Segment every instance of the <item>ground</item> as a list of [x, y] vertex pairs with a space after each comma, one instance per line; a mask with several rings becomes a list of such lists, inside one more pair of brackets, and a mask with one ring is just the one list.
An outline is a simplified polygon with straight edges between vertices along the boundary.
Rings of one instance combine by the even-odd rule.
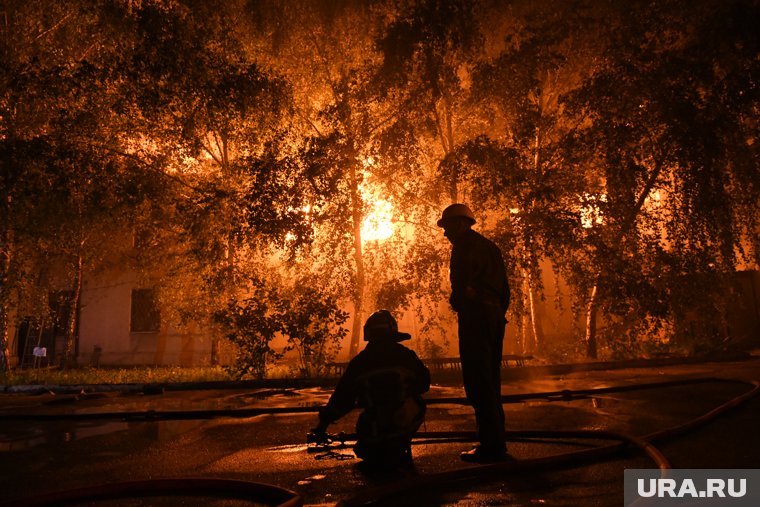
[[[465, 438], [474, 428], [474, 418], [455, 376], [437, 381], [426, 397], [429, 402], [426, 422], [414, 446], [415, 467], [411, 470], [378, 476], [366, 476], [349, 448], [315, 449], [306, 444], [305, 435], [316, 422], [315, 408], [327, 401], [331, 387], [274, 385], [243, 388], [135, 391], [129, 390], [87, 394], [0, 394], [0, 496], [6, 505], [20, 505], [43, 494], [136, 480], [135, 487], [159, 479], [224, 479], [269, 484], [297, 493], [305, 505], [425, 505], [612, 506], [623, 505], [623, 471], [627, 468], [656, 468], [658, 455], [674, 468], [760, 468], [760, 443], [754, 437], [760, 424], [760, 396], [737, 401], [737, 406], [721, 409], [702, 425], [683, 426], [753, 389], [751, 381], [760, 379], [760, 359], [741, 360], [598, 370], [512, 368], [503, 376], [510, 452], [517, 460], [505, 465], [481, 468], [459, 461], [458, 454], [472, 445]], [[92, 505], [251, 505], [247, 500], [216, 499], [228, 485], [199, 498], [186, 481], [178, 484], [185, 496], [139, 498], [122, 491], [119, 499]], [[650, 456], [634, 446], [610, 448], [620, 441], [604, 432], [654, 437], [655, 454]], [[356, 415], [353, 411], [330, 430], [352, 433]]]

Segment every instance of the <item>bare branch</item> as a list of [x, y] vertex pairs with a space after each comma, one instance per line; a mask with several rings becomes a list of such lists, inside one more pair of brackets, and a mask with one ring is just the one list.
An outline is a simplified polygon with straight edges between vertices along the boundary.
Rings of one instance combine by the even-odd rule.
[[70, 13], [66, 15], [55, 24], [48, 29], [42, 32], [35, 37], [35, 40], [38, 40], [60, 27], [60, 26], [74, 14]]

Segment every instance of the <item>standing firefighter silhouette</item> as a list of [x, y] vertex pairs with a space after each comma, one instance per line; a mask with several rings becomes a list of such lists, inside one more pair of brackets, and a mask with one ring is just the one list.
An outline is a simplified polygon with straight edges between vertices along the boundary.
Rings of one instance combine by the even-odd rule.
[[391, 469], [412, 464], [411, 437], [424, 420], [425, 405], [421, 395], [430, 388], [430, 372], [413, 351], [398, 342], [412, 338], [409, 334], [399, 332], [396, 320], [387, 310], [380, 310], [370, 315], [364, 326], [364, 340], [368, 342], [365, 348], [351, 360], [328, 402], [319, 412], [319, 422], [308, 439], [318, 442], [327, 438], [326, 431], [328, 425], [338, 420], [358, 405], [363, 410], [356, 423], [357, 439], [353, 452], [370, 467], [376, 469]]
[[460, 456], [465, 461], [482, 463], [503, 461], [509, 458], [506, 445], [504, 411], [501, 401], [501, 384], [500, 371], [506, 322], [505, 315], [509, 305], [510, 294], [503, 257], [498, 246], [471, 228], [476, 222], [472, 212], [466, 205], [457, 203], [445, 208], [437, 225], [444, 229], [444, 235], [452, 244], [450, 267], [451, 295], [449, 301], [458, 318], [459, 349], [465, 393], [475, 412], [479, 445]]

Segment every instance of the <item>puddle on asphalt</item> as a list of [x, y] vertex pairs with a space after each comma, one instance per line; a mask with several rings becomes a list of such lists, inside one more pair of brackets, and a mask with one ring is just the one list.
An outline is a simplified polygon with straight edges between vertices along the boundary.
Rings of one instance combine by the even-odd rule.
[[36, 427], [27, 425], [13, 434], [6, 428], [0, 434], [0, 453], [22, 451], [45, 445], [64, 445], [86, 439], [110, 435], [122, 432], [137, 431], [142, 436], [155, 441], [170, 441], [202, 424], [204, 421], [167, 421], [145, 422], [104, 421], [102, 422], [85, 422], [69, 424], [53, 423], [46, 423]]
[[[19, 451], [47, 445], [60, 445], [85, 439], [110, 435], [122, 432], [130, 432], [153, 441], [169, 441], [207, 422], [203, 419], [184, 420], [132, 421], [107, 420], [70, 422], [64, 421], [32, 422], [6, 426], [0, 430], [0, 453]], [[116, 413], [143, 412], [151, 410], [171, 412], [177, 411], [237, 409], [271, 403], [294, 406], [293, 399], [302, 396], [296, 389], [265, 389], [255, 392], [232, 395], [225, 394], [200, 400], [192, 398], [167, 394], [148, 398], [132, 395], [109, 397], [106, 403], [81, 403], [82, 399], [75, 396], [64, 396], [46, 401], [54, 401], [43, 405], [54, 411], [66, 411], [62, 413], [88, 414], [105, 412]], [[303, 452], [305, 445], [291, 450], [280, 449], [281, 452]], [[315, 400], [300, 400], [299, 406], [315, 402]], [[56, 405], [60, 405], [62, 409], [55, 409]]]
[[537, 407], [544, 406], [549, 403], [558, 403], [566, 406], [570, 406], [583, 409], [608, 410], [620, 406], [625, 401], [609, 396], [591, 396], [587, 397], [575, 398], [565, 400], [560, 398], [552, 399], [531, 399], [523, 401], [522, 405], [526, 407]]
[[315, 481], [318, 481], [326, 478], [328, 476], [324, 475], [319, 474], [321, 475], [315, 475], [299, 481], [298, 482], [297, 484], [301, 486], [311, 484]]
[[125, 422], [102, 422], [104, 423], [90, 424], [85, 423], [70, 425], [62, 429], [58, 424], [56, 428], [46, 427], [26, 427], [21, 430], [19, 435], [4, 433], [0, 434], [0, 452], [9, 452], [25, 450], [48, 444], [63, 444], [83, 439], [127, 430], [129, 425]]
[[87, 405], [79, 406], [72, 412], [82, 414], [108, 412], [142, 412], [150, 410], [163, 411], [206, 410], [230, 409], [239, 407], [240, 403], [235, 402], [235, 400], [225, 396], [211, 397], [200, 401], [192, 398], [174, 397], [170, 395], [163, 395], [146, 398], [138, 396], [127, 396], [113, 399], [102, 405]]
[[270, 447], [264, 449], [269, 452], [296, 453], [300, 453], [305, 451], [309, 448], [309, 444], [294, 444], [290, 445], [285, 445]]
[[44, 435], [36, 433], [22, 440], [8, 440], [4, 435], [0, 435], [0, 453], [5, 452], [20, 451], [48, 443], [48, 438]]
[[257, 401], [280, 397], [289, 398], [298, 397], [302, 395], [296, 389], [266, 389], [264, 390], [241, 394], [231, 397], [231, 398], [238, 402], [247, 402], [248, 400]]

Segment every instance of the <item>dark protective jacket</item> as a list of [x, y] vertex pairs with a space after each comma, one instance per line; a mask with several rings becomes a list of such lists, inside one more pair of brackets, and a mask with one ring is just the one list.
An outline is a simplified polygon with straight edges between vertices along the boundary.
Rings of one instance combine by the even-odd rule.
[[[329, 424], [337, 420], [357, 406], [366, 410], [372, 405], [386, 405], [393, 410], [396, 403], [412, 396], [417, 397], [428, 390], [430, 385], [430, 372], [418, 357], [415, 352], [396, 342], [388, 339], [376, 339], [368, 342], [365, 348], [351, 360], [327, 404], [320, 411], [319, 415], [321, 422]], [[390, 379], [401, 379], [401, 384], [390, 389], [388, 382], [397, 382]], [[377, 379], [377, 392], [373, 392], [373, 379]], [[401, 372], [401, 375], [388, 375], [394, 372]], [[381, 399], [386, 396], [392, 399]]]
[[[473, 303], [497, 306], [503, 314], [507, 311], [510, 299], [510, 293], [506, 275], [504, 262], [500, 249], [491, 241], [474, 230], [470, 229], [453, 243], [450, 265], [450, 278], [452, 290], [450, 301], [452, 308], [459, 313]], [[475, 290], [473, 297], [469, 297], [467, 291], [468, 286]]]

